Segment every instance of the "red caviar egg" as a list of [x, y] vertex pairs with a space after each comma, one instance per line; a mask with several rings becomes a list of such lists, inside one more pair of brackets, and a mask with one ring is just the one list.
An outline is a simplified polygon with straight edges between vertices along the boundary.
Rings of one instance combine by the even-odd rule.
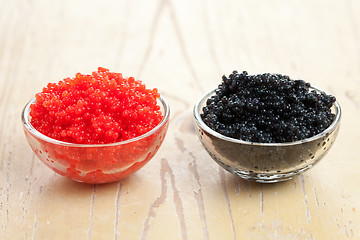
[[36, 94], [36, 102], [32, 104], [30, 113], [32, 126], [43, 134], [51, 138], [66, 142], [85, 144], [104, 144], [118, 142], [133, 138], [143, 134], [149, 131], [159, 124], [163, 117], [160, 108], [157, 104], [157, 99], [160, 96], [156, 88], [148, 90], [140, 80], [136, 80], [132, 77], [127, 78], [123, 77], [121, 73], [114, 73], [105, 68], [99, 67], [98, 70], [89, 75], [79, 73], [73, 78], [67, 78], [57, 83], [50, 83], [44, 88], [42, 92]]

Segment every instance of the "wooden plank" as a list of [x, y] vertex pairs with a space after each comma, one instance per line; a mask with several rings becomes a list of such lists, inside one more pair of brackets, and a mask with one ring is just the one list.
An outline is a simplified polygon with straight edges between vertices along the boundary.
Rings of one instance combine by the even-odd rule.
[[[170, 0], [148, 1], [136, 0], [76, 1], [8, 1], [0, 0], [0, 226], [0, 239], [360, 239], [360, 192], [357, 179], [359, 163], [360, 71], [360, 2], [355, 0], [337, 1], [249, 1], [176, 1]], [[49, 82], [55, 82], [79, 72], [88, 73], [95, 70], [99, 65], [143, 80], [148, 87], [157, 87], [171, 106], [170, 126], [165, 141], [156, 156], [139, 172], [119, 182], [101, 185], [87, 185], [68, 180], [52, 172], [35, 157], [25, 139], [20, 120], [20, 113], [27, 102]], [[192, 123], [192, 106], [203, 94], [219, 84], [223, 75], [235, 70], [246, 70], [251, 74], [269, 72], [286, 74], [294, 78], [302, 78], [336, 96], [343, 110], [342, 124], [338, 138], [332, 149], [316, 167], [292, 180], [277, 184], [257, 184], [242, 180], [221, 169], [205, 152], [195, 134]]]

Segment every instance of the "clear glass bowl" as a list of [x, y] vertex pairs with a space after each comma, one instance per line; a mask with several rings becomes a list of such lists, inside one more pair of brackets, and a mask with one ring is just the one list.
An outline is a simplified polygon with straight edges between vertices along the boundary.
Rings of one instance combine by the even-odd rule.
[[[260, 182], [277, 182], [290, 179], [295, 175], [299, 174], [309, 169], [319, 162], [332, 146], [337, 136], [339, 130], [341, 115], [341, 109], [339, 103], [335, 102], [331, 110], [336, 116], [333, 122], [325, 131], [310, 138], [298, 141], [283, 143], [260, 143], [243, 141], [225, 136], [209, 128], [202, 120], [200, 115], [207, 99], [216, 93], [214, 89], [201, 98], [196, 104], [193, 110], [194, 121], [198, 136], [202, 144], [211, 157], [222, 167], [228, 171], [245, 179]], [[320, 92], [323, 92], [316, 88], [312, 88]]]
[[24, 131], [28, 142], [30, 146], [36, 155], [44, 164], [57, 173], [70, 179], [81, 182], [90, 183], [105, 183], [117, 181], [128, 176], [143, 167], [156, 153], [160, 147], [165, 137], [168, 128], [170, 109], [164, 97], [159, 97], [158, 102], [164, 117], [160, 123], [152, 130], [142, 135], [135, 138], [120, 142], [108, 144], [78, 144], [59, 141], [48, 137], [39, 132], [31, 125], [29, 116], [30, 110], [30, 105], [34, 103], [36, 99], [32, 99], [25, 107], [22, 113], [22, 119]]

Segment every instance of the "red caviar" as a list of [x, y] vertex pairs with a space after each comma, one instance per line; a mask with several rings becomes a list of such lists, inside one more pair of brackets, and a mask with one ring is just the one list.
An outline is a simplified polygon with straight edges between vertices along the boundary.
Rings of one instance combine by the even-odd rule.
[[[169, 122], [169, 110], [163, 100], [157, 101], [160, 96], [156, 89], [147, 89], [142, 82], [131, 77], [125, 78], [119, 73], [114, 73], [104, 68], [100, 68], [90, 75], [76, 74], [75, 78], [67, 78], [57, 83], [49, 83], [41, 93], [36, 94], [36, 102], [30, 105], [30, 123], [37, 130], [48, 137], [66, 142], [86, 144], [82, 145], [62, 144], [42, 138], [30, 131], [26, 123], [24, 126], [25, 134], [31, 147], [40, 160], [57, 173], [73, 180], [90, 183], [103, 183], [116, 181], [126, 177], [143, 167], [156, 153], [164, 140]], [[135, 141], [122, 142], [140, 135], [143, 136]], [[158, 125], [157, 129], [150, 134], [142, 135]], [[118, 144], [104, 145], [107, 143], [116, 143]], [[163, 108], [159, 107], [158, 102], [162, 104]]]
[[57, 83], [49, 83], [40, 93], [36, 94], [36, 102], [32, 104], [30, 113], [32, 126], [43, 134], [51, 138], [66, 142], [85, 144], [102, 144], [118, 142], [133, 138], [143, 134], [149, 131], [159, 124], [163, 117], [160, 108], [157, 104], [157, 99], [160, 96], [156, 88], [147, 90], [145, 86], [140, 80], [136, 80], [132, 77], [127, 78], [123, 77], [121, 73], [110, 72], [108, 69], [99, 67], [98, 70], [89, 75], [79, 73], [73, 78], [67, 78]]

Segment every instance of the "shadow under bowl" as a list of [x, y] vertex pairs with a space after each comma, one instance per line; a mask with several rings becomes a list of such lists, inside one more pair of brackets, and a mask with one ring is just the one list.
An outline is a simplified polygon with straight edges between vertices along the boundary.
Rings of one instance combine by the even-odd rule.
[[[206, 106], [206, 100], [216, 93], [214, 89], [201, 98], [196, 104], [193, 110], [194, 121], [198, 136], [205, 149], [215, 162], [228, 171], [244, 179], [258, 182], [267, 183], [283, 181], [290, 179], [295, 175], [299, 174], [311, 168], [322, 159], [332, 146], [337, 136], [339, 130], [341, 115], [341, 109], [339, 103], [335, 102], [331, 110], [335, 114], [335, 118], [331, 125], [324, 131], [312, 137], [302, 140], [292, 142], [280, 143], [265, 143], [249, 142], [228, 137], [221, 134], [209, 128], [202, 120], [200, 115], [204, 106]], [[323, 92], [316, 88], [312, 88], [319, 92]]]
[[143, 167], [156, 153], [164, 140], [168, 128], [169, 122], [170, 109], [168, 104], [164, 98], [160, 96], [158, 103], [163, 114], [163, 118], [157, 126], [148, 132], [140, 136], [124, 141], [108, 144], [78, 144], [59, 141], [46, 136], [35, 129], [30, 122], [30, 107], [36, 100], [34, 97], [25, 107], [22, 113], [23, 128], [28, 142], [31, 148], [36, 155], [44, 164], [57, 173], [70, 179], [81, 182], [97, 184], [100, 183], [107, 183], [117, 181], [126, 177]]

